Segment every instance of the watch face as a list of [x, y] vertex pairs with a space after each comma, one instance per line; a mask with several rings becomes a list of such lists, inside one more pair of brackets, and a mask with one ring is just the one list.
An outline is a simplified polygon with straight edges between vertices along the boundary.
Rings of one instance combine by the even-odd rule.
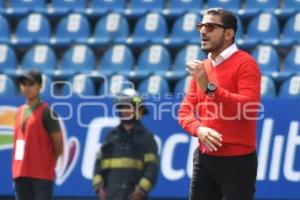
[[210, 91], [214, 91], [216, 88], [216, 87], [213, 83], [209, 83], [207, 86]]

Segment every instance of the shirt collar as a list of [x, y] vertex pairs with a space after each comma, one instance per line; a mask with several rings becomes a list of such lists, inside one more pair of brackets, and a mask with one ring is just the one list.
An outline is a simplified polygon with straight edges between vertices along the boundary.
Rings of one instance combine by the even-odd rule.
[[208, 54], [208, 58], [211, 59], [212, 63], [214, 67], [218, 65], [223, 62], [223, 61], [227, 59], [234, 53], [238, 50], [238, 49], [235, 43], [234, 43], [220, 53], [215, 59], [215, 60], [212, 59], [211, 54], [211, 53]]

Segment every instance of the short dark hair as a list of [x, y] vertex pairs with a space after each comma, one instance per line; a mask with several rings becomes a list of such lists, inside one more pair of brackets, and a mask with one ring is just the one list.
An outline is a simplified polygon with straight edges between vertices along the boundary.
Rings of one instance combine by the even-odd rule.
[[204, 11], [203, 15], [216, 15], [221, 17], [222, 24], [226, 27], [225, 28], [233, 29], [236, 34], [237, 30], [237, 18], [234, 13], [231, 12], [227, 10], [225, 10], [221, 8], [211, 8]]

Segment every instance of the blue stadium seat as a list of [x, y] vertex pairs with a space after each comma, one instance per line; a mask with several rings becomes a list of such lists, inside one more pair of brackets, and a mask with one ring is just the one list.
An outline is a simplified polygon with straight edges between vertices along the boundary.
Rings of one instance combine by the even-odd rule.
[[295, 15], [289, 18], [284, 26], [283, 30], [283, 34], [281, 39], [280, 40], [279, 45], [282, 47], [289, 47], [296, 43], [300, 43], [300, 37], [299, 39], [300, 31], [300, 12]]
[[248, 24], [247, 33], [247, 37], [246, 37], [244, 42], [244, 46], [251, 47], [253, 47], [258, 44], [266, 44], [271, 45], [276, 43], [276, 40], [280, 39], [279, 38], [279, 24], [277, 18], [273, 15], [269, 13], [262, 13], [258, 16], [257, 16], [251, 20], [249, 26]]
[[128, 41], [130, 44], [138, 46], [145, 45], [151, 43], [163, 43], [163, 41], [167, 33], [168, 27], [167, 29], [167, 24], [164, 18], [164, 17], [157, 13], [148, 13], [147, 15], [139, 19], [136, 25], [135, 24], [134, 32], [132, 36], [132, 41]]
[[299, 12], [300, 10], [300, 1], [298, 0], [285, 0], [281, 2], [283, 3], [281, 4], [283, 4], [279, 13], [280, 16], [287, 17], [291, 16], [297, 12]]
[[186, 76], [179, 80], [175, 86], [174, 91], [174, 96], [175, 94], [178, 98], [180, 94], [183, 94], [187, 92], [189, 84], [191, 80], [192, 76], [188, 75], [189, 76]]
[[110, 43], [125, 43], [129, 34], [129, 29], [127, 20], [120, 14], [118, 13], [109, 13], [102, 18], [97, 22], [93, 37], [88, 41], [92, 44], [99, 45], [106, 45]]
[[89, 74], [94, 70], [95, 66], [95, 56], [93, 52], [88, 46], [84, 45], [75, 45], [70, 48], [64, 53], [59, 66], [60, 75], [68, 77], [72, 76], [76, 73], [82, 73]]
[[166, 48], [160, 45], [153, 45], [143, 50], [138, 59], [136, 68], [134, 72], [135, 72], [135, 76], [138, 78], [143, 78], [153, 73], [164, 75], [167, 72], [171, 65], [171, 60], [169, 52]]
[[42, 89], [40, 91], [40, 95], [42, 98], [46, 98], [51, 97], [51, 93], [52, 94], [55, 92], [51, 92], [53, 80], [48, 76], [44, 74], [42, 74], [42, 78], [43, 82], [42, 85]]
[[143, 96], [144, 94], [155, 95], [165, 96], [166, 94], [170, 92], [168, 83], [166, 79], [159, 75], [151, 75], [146, 79], [141, 82], [138, 88], [138, 92]]
[[0, 0], [0, 15], [5, 14], [6, 10], [6, 8], [5, 8], [3, 0]]
[[235, 37], [236, 42], [238, 46], [242, 46], [243, 48], [244, 40], [244, 27], [242, 22], [240, 18], [240, 17], [239, 18], [237, 15], [238, 25]]
[[10, 29], [9, 24], [6, 18], [1, 15], [0, 16], [0, 28], [1, 26], [0, 33], [0, 43], [10, 43], [10, 36], [11, 32]]
[[46, 0], [10, 0], [9, 2], [9, 6], [6, 8], [7, 14], [15, 16], [19, 16], [29, 14], [27, 13], [34, 12], [45, 13], [46, 11]]
[[13, 81], [8, 75], [4, 74], [0, 74], [0, 98], [15, 97], [16, 93], [16, 87]]
[[147, 13], [148, 12], [156, 12], [161, 13], [163, 10], [165, 2], [164, 0], [130, 0], [130, 11], [129, 15], [134, 16], [134, 17], [141, 16]]
[[291, 49], [290, 51], [287, 55], [284, 62], [284, 71], [292, 73], [295, 73], [300, 74], [300, 45], [298, 45]]
[[239, 10], [241, 6], [241, 0], [208, 0], [207, 4], [208, 8], [211, 8], [220, 7], [224, 9], [229, 10], [235, 13], [237, 13]]
[[111, 96], [115, 96], [121, 92], [123, 90], [127, 88], [131, 88], [135, 89], [134, 87], [134, 83], [129, 80], [126, 76], [119, 74], [114, 74], [109, 78], [107, 83], [105, 82], [102, 84], [99, 90], [99, 95]]
[[92, 0], [91, 3], [91, 9], [88, 9], [87, 14], [94, 16], [102, 16], [109, 12], [114, 12], [123, 13], [126, 7], [126, 0]]
[[54, 71], [56, 67], [56, 57], [54, 52], [51, 48], [46, 45], [36, 45], [29, 49], [25, 54], [22, 60], [21, 65], [21, 69], [24, 70], [35, 69], [41, 71], [46, 74], [51, 75], [53, 75]]
[[280, 89], [279, 97], [282, 98], [287, 99], [300, 99], [300, 76], [294, 76], [284, 82], [281, 86]]
[[185, 71], [186, 66], [186, 62], [198, 59], [198, 60], [202, 60], [206, 58], [206, 54], [202, 51], [199, 45], [187, 45], [186, 47], [179, 51], [175, 58], [173, 66], [171, 72], [166, 74], [168, 78], [174, 78], [176, 79], [181, 78], [187, 74], [186, 69]]
[[13, 49], [9, 46], [5, 44], [0, 44], [0, 71], [3, 73], [11, 75], [15, 74], [17, 63], [17, 61], [15, 53]]
[[273, 79], [269, 78], [271, 77], [266, 76], [262, 76], [261, 79], [261, 97], [264, 99], [268, 99], [277, 97], [276, 96], [276, 90], [275, 85]]
[[252, 52], [252, 55], [255, 59], [259, 65], [260, 68], [263, 74], [270, 75], [275, 72], [279, 72], [279, 57], [277, 52], [272, 46], [260, 45]]
[[238, 13], [243, 17], [253, 17], [257, 15], [261, 12], [268, 12], [273, 13], [275, 9], [279, 7], [279, 0], [246, 0], [244, 9], [243, 9], [241, 13]]
[[114, 45], [105, 51], [101, 59], [99, 64], [100, 64], [99, 68], [100, 72], [106, 75], [110, 75], [114, 73], [119, 73], [124, 75], [129, 73], [132, 69], [134, 65], [134, 57], [131, 51], [127, 46], [123, 45]]
[[38, 13], [33, 13], [26, 17], [21, 20], [18, 25], [16, 29], [16, 36], [15, 41], [12, 42], [19, 46], [27, 46], [29, 45], [41, 43], [46, 44], [50, 42], [51, 32], [51, 27], [48, 20], [42, 15]]
[[73, 13], [62, 19], [59, 23], [56, 29], [56, 37], [54, 41], [52, 41], [54, 45], [67, 45], [71, 43], [87, 43], [91, 30], [90, 25], [86, 17], [82, 15], [77, 13]]
[[195, 13], [187, 13], [181, 17], [176, 20], [173, 26], [170, 38], [169, 45], [172, 46], [180, 46], [191, 43], [195, 44], [199, 44], [200, 38], [199, 32], [197, 30], [197, 23], [201, 20], [199, 15]]
[[178, 17], [184, 13], [189, 12], [199, 12], [203, 7], [203, 0], [169, 0], [169, 6], [165, 13], [164, 14], [171, 17]]
[[63, 86], [60, 94], [65, 96], [69, 96], [71, 93], [73, 97], [82, 97], [95, 96], [95, 87], [92, 80], [87, 76], [83, 74], [78, 74], [80, 75], [76, 75], [71, 79], [70, 80], [70, 84], [66, 84]]
[[86, 0], [52, 0], [51, 5], [53, 6], [47, 10], [50, 15], [62, 16], [60, 15], [65, 15], [71, 12], [84, 13], [85, 13], [86, 5]]

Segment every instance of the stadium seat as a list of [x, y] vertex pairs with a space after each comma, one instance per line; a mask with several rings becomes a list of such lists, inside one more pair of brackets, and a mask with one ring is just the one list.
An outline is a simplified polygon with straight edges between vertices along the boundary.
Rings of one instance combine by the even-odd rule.
[[134, 87], [134, 83], [132, 82], [127, 78], [123, 75], [119, 74], [114, 74], [109, 78], [107, 84], [105, 81], [101, 86], [99, 91], [99, 95], [111, 96], [115, 96], [121, 92], [123, 90], [127, 88], [131, 88], [135, 89]]
[[244, 46], [244, 27], [242, 23], [242, 22], [238, 16], [238, 25], [237, 30], [235, 34], [235, 41], [239, 48], [240, 46], [243, 50], [244, 47], [243, 44]]
[[0, 33], [0, 43], [10, 43], [10, 37], [11, 33], [10, 29], [9, 24], [6, 18], [1, 15], [0, 16], [0, 28], [1, 26]]
[[183, 94], [187, 92], [189, 84], [191, 80], [192, 76], [191, 76], [187, 75], [189, 76], [184, 77], [178, 81], [176, 85], [175, 86], [174, 90], [174, 94], [176, 97], [180, 97], [180, 94]]
[[64, 77], [68, 77], [72, 76], [76, 73], [82, 73], [89, 74], [94, 70], [95, 66], [95, 56], [93, 52], [88, 46], [82, 45], [75, 45], [70, 48], [64, 53], [59, 66], [59, 73], [56, 73], [56, 75], [59, 75]]
[[262, 76], [261, 79], [261, 97], [264, 99], [268, 99], [277, 97], [276, 96], [276, 92], [275, 85], [273, 79], [269, 78], [271, 77], [266, 76]]
[[168, 42], [170, 46], [181, 46], [183, 45], [192, 43], [193, 44], [199, 44], [200, 39], [200, 35], [196, 27], [197, 27], [197, 23], [200, 22], [200, 17], [198, 14], [194, 13], [187, 13], [181, 17], [176, 20], [172, 29], [172, 30], [169, 42]]
[[242, 16], [240, 17], [247, 17], [245, 18], [257, 16], [260, 12], [268, 12], [273, 13], [275, 9], [279, 7], [279, 0], [246, 0], [245, 3], [244, 9], [240, 12], [238, 13]]
[[268, 75], [272, 75], [272, 73], [277, 72], [279, 72], [279, 57], [277, 51], [271, 46], [259, 45], [252, 53], [252, 55], [259, 65], [260, 68], [263, 74]]
[[300, 11], [300, 1], [298, 0], [286, 0], [282, 1], [282, 6], [278, 14], [279, 15], [283, 17], [287, 17], [291, 16], [296, 13]]
[[128, 14], [134, 17], [138, 17], [143, 15], [149, 12], [156, 12], [161, 13], [163, 10], [165, 1], [163, 0], [130, 0], [130, 7], [129, 12]]
[[109, 13], [97, 22], [93, 37], [89, 41], [89, 43], [97, 45], [106, 45], [112, 43], [126, 43], [127, 38], [129, 33], [129, 29], [127, 20], [120, 14], [118, 13]]
[[0, 44], [0, 72], [11, 75], [15, 74], [17, 63], [17, 61], [15, 53], [13, 49], [9, 46], [5, 44]]
[[171, 60], [169, 52], [167, 49], [160, 45], [153, 45], [143, 50], [138, 59], [136, 68], [133, 75], [137, 77], [138, 78], [143, 78], [153, 73], [164, 75], [168, 70], [171, 64]]
[[113, 12], [123, 13], [126, 7], [126, 0], [92, 0], [91, 3], [91, 7], [92, 8], [88, 9], [87, 14], [94, 16], [102, 16], [106, 14], [106, 13]]
[[168, 93], [170, 92], [168, 83], [166, 79], [159, 75], [151, 75], [146, 79], [141, 82], [138, 88], [138, 92], [143, 96], [146, 94], [152, 95], [156, 95], [165, 96], [167, 92]]
[[29, 49], [25, 54], [22, 60], [21, 65], [21, 69], [24, 70], [35, 69], [52, 76], [56, 67], [56, 56], [54, 52], [51, 48], [46, 45], [36, 45]]
[[65, 15], [71, 12], [84, 13], [85, 13], [86, 5], [86, 0], [52, 0], [51, 5], [53, 6], [48, 9], [48, 12], [50, 15], [59, 16]]
[[83, 97], [94, 96], [95, 94], [95, 88], [93, 83], [91, 79], [85, 75], [83, 74], [78, 74], [80, 75], [76, 75], [71, 79], [70, 80], [70, 84], [64, 84], [64, 86], [62, 88], [60, 95], [66, 96], [67, 98], [71, 93], [73, 97]]
[[8, 75], [4, 74], [0, 74], [0, 98], [4, 98], [11, 97], [9, 98], [15, 97], [16, 93], [16, 87], [13, 81]]
[[220, 7], [224, 9], [229, 10], [235, 13], [239, 13], [238, 12], [241, 6], [241, 0], [208, 0], [207, 3], [208, 8], [213, 8]]
[[294, 76], [284, 82], [281, 86], [280, 91], [279, 97], [281, 98], [288, 99], [300, 99], [300, 76]]
[[51, 97], [51, 93], [52, 94], [55, 92], [51, 92], [52, 87], [52, 83], [53, 83], [52, 79], [48, 76], [44, 74], [42, 74], [42, 78], [43, 82], [42, 83], [42, 87], [40, 91], [40, 96], [43, 98], [47, 98]]
[[73, 13], [65, 17], [61, 20], [56, 28], [56, 36], [54, 40], [52, 43], [59, 46], [62, 45], [67, 45], [71, 43], [87, 43], [88, 39], [90, 35], [90, 25], [86, 17], [82, 15], [77, 13]]
[[132, 69], [134, 64], [134, 57], [131, 51], [127, 46], [123, 45], [115, 45], [105, 51], [100, 61], [100, 65], [99, 68], [100, 72], [106, 75], [110, 75], [114, 73], [119, 73], [124, 75], [129, 73]]
[[5, 0], [0, 0], [0, 15], [7, 13], [6, 12], [6, 8], [4, 6], [4, 2], [3, 1]]
[[284, 71], [287, 72], [300, 74], [300, 45], [298, 45], [291, 49], [290, 51], [287, 55], [284, 62]]
[[19, 46], [27, 46], [29, 45], [42, 43], [46, 44], [50, 42], [51, 32], [51, 27], [48, 20], [42, 15], [38, 13], [33, 13], [26, 17], [21, 20], [18, 24], [16, 30], [16, 37], [14, 41], [13, 39], [13, 43]]
[[139, 19], [136, 25], [135, 24], [134, 32], [132, 36], [132, 40], [129, 40], [128, 43], [132, 45], [138, 46], [145, 45], [151, 43], [163, 43], [163, 41], [167, 33], [167, 24], [164, 18], [164, 17], [157, 13], [148, 13], [147, 15]]
[[46, 11], [46, 0], [10, 0], [9, 3], [8, 8], [7, 6], [6, 11], [8, 15], [19, 16], [25, 15], [31, 12], [45, 13]]
[[203, 0], [169, 0], [169, 5], [168, 9], [164, 12], [164, 15], [172, 17], [178, 17], [184, 13], [189, 12], [194, 12], [199, 13], [199, 12], [203, 7]]
[[206, 54], [202, 51], [199, 45], [187, 45], [186, 47], [179, 51], [175, 58], [173, 66], [170, 72], [167, 73], [167, 77], [176, 79], [181, 78], [187, 74], [185, 73], [187, 73], [185, 69], [186, 67], [186, 62], [189, 61], [195, 60], [197, 59], [202, 60], [206, 58]]
[[276, 40], [280, 39], [279, 38], [279, 24], [277, 18], [273, 15], [269, 13], [261, 13], [261, 14], [257, 16], [250, 21], [250, 23], [247, 28], [247, 37], [246, 37], [243, 45], [247, 47], [253, 47], [257, 45], [258, 44], [266, 44], [271, 45], [276, 43]]
[[283, 33], [282, 37], [279, 42], [279, 46], [284, 47], [289, 47], [295, 43], [300, 43], [300, 37], [299, 39], [300, 31], [300, 12], [295, 15], [289, 18], [285, 24], [283, 29]]

